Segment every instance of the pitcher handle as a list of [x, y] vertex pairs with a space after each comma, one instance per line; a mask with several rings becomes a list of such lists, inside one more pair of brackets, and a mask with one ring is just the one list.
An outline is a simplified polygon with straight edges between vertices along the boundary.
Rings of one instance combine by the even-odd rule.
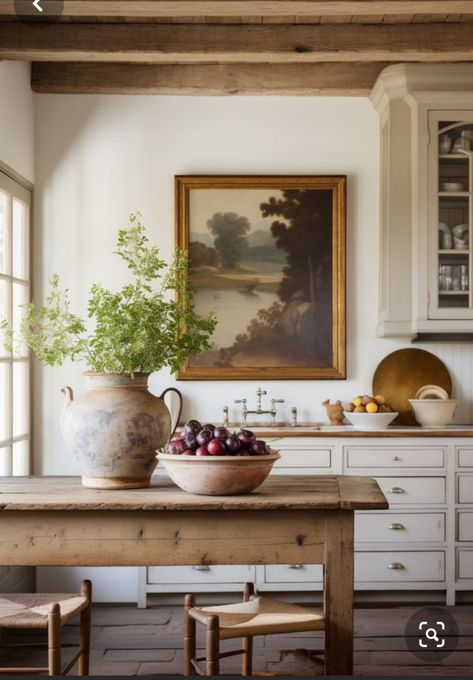
[[[172, 438], [179, 422], [180, 417], [182, 412], [183, 402], [183, 398], [181, 393], [178, 389], [173, 387], [169, 387], [164, 390], [158, 397], [164, 401], [164, 397], [166, 393], [170, 392], [174, 392], [178, 395], [179, 399], [179, 407], [176, 419], [175, 420], [174, 425], [171, 426], [172, 430], [170, 435], [170, 439]], [[171, 415], [171, 422], [172, 420], [172, 413]]]

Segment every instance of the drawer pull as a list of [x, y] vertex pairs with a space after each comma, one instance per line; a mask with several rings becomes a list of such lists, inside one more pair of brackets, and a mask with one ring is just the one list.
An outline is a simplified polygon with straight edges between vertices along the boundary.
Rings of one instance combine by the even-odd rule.
[[405, 528], [403, 524], [399, 523], [393, 523], [389, 525], [389, 529], [392, 530], [404, 530]]
[[401, 494], [405, 493], [405, 490], [402, 488], [397, 486], [389, 489], [389, 492], [395, 494]]
[[398, 462], [402, 460], [399, 456], [394, 456], [393, 459], [393, 461]]
[[195, 565], [191, 568], [197, 571], [210, 571], [210, 567], [207, 565]]
[[403, 564], [398, 562], [390, 563], [388, 568], [392, 570], [400, 570], [405, 569], [404, 565]]
[[292, 564], [287, 566], [289, 567], [287, 568], [292, 569], [302, 569], [304, 568], [302, 564]]

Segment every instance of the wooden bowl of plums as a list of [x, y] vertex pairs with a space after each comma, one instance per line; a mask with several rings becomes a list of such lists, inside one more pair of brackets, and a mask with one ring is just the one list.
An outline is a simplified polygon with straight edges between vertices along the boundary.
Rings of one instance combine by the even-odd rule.
[[279, 452], [270, 448], [264, 440], [258, 440], [253, 432], [247, 429], [231, 432], [228, 428], [207, 423], [203, 425], [196, 420], [189, 420], [185, 425], [179, 438], [172, 439], [164, 451], [158, 453], [158, 458], [175, 484], [185, 491], [199, 495], [222, 496], [246, 494], [258, 488], [266, 479], [275, 463], [280, 457]]

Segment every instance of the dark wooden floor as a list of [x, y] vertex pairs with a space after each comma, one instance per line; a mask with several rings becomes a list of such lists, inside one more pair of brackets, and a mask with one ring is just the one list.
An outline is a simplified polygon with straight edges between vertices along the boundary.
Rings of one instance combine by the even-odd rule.
[[[98, 675], [133, 675], [180, 674], [182, 670], [182, 608], [175, 606], [153, 606], [143, 611], [133, 606], [95, 605], [93, 615], [91, 673]], [[473, 676], [473, 605], [466, 605], [447, 610], [455, 616], [460, 632], [458, 648], [446, 660], [427, 665], [423, 664], [407, 649], [403, 633], [406, 622], [417, 607], [360, 608], [355, 611], [355, 673], [362, 675], [417, 675], [421, 676], [454, 675], [469, 677]], [[295, 634], [284, 636], [273, 636], [255, 639], [255, 671], [282, 674], [307, 675], [322, 674], [322, 666], [312, 657], [323, 648], [323, 638], [318, 634]], [[7, 665], [7, 661], [20, 661], [21, 665], [45, 662], [44, 652], [22, 650], [3, 654], [0, 665]], [[239, 673], [239, 657], [231, 657], [222, 661], [222, 673]], [[77, 640], [77, 625], [68, 625], [62, 630], [65, 643]], [[237, 640], [224, 642], [226, 649], [237, 648], [240, 644]], [[72, 652], [66, 649], [65, 658]], [[200, 647], [203, 640], [200, 634]], [[35, 632], [34, 639], [39, 639]]]

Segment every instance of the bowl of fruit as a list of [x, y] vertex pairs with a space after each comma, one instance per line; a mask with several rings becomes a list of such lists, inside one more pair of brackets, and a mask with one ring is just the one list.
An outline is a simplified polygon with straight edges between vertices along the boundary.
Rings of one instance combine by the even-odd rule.
[[398, 412], [393, 411], [391, 407], [385, 402], [385, 398], [381, 395], [372, 396], [368, 395], [358, 396], [347, 405], [343, 415], [357, 430], [368, 431], [384, 430], [397, 417]]
[[158, 453], [158, 458], [175, 484], [185, 491], [201, 495], [237, 495], [251, 492], [263, 483], [269, 474], [274, 463], [280, 456], [278, 452], [272, 449], [262, 440], [257, 440], [255, 434], [246, 428], [233, 433], [225, 427], [216, 427], [210, 423], [202, 425], [197, 420], [191, 420], [185, 423], [181, 436], [170, 441], [165, 451]]

